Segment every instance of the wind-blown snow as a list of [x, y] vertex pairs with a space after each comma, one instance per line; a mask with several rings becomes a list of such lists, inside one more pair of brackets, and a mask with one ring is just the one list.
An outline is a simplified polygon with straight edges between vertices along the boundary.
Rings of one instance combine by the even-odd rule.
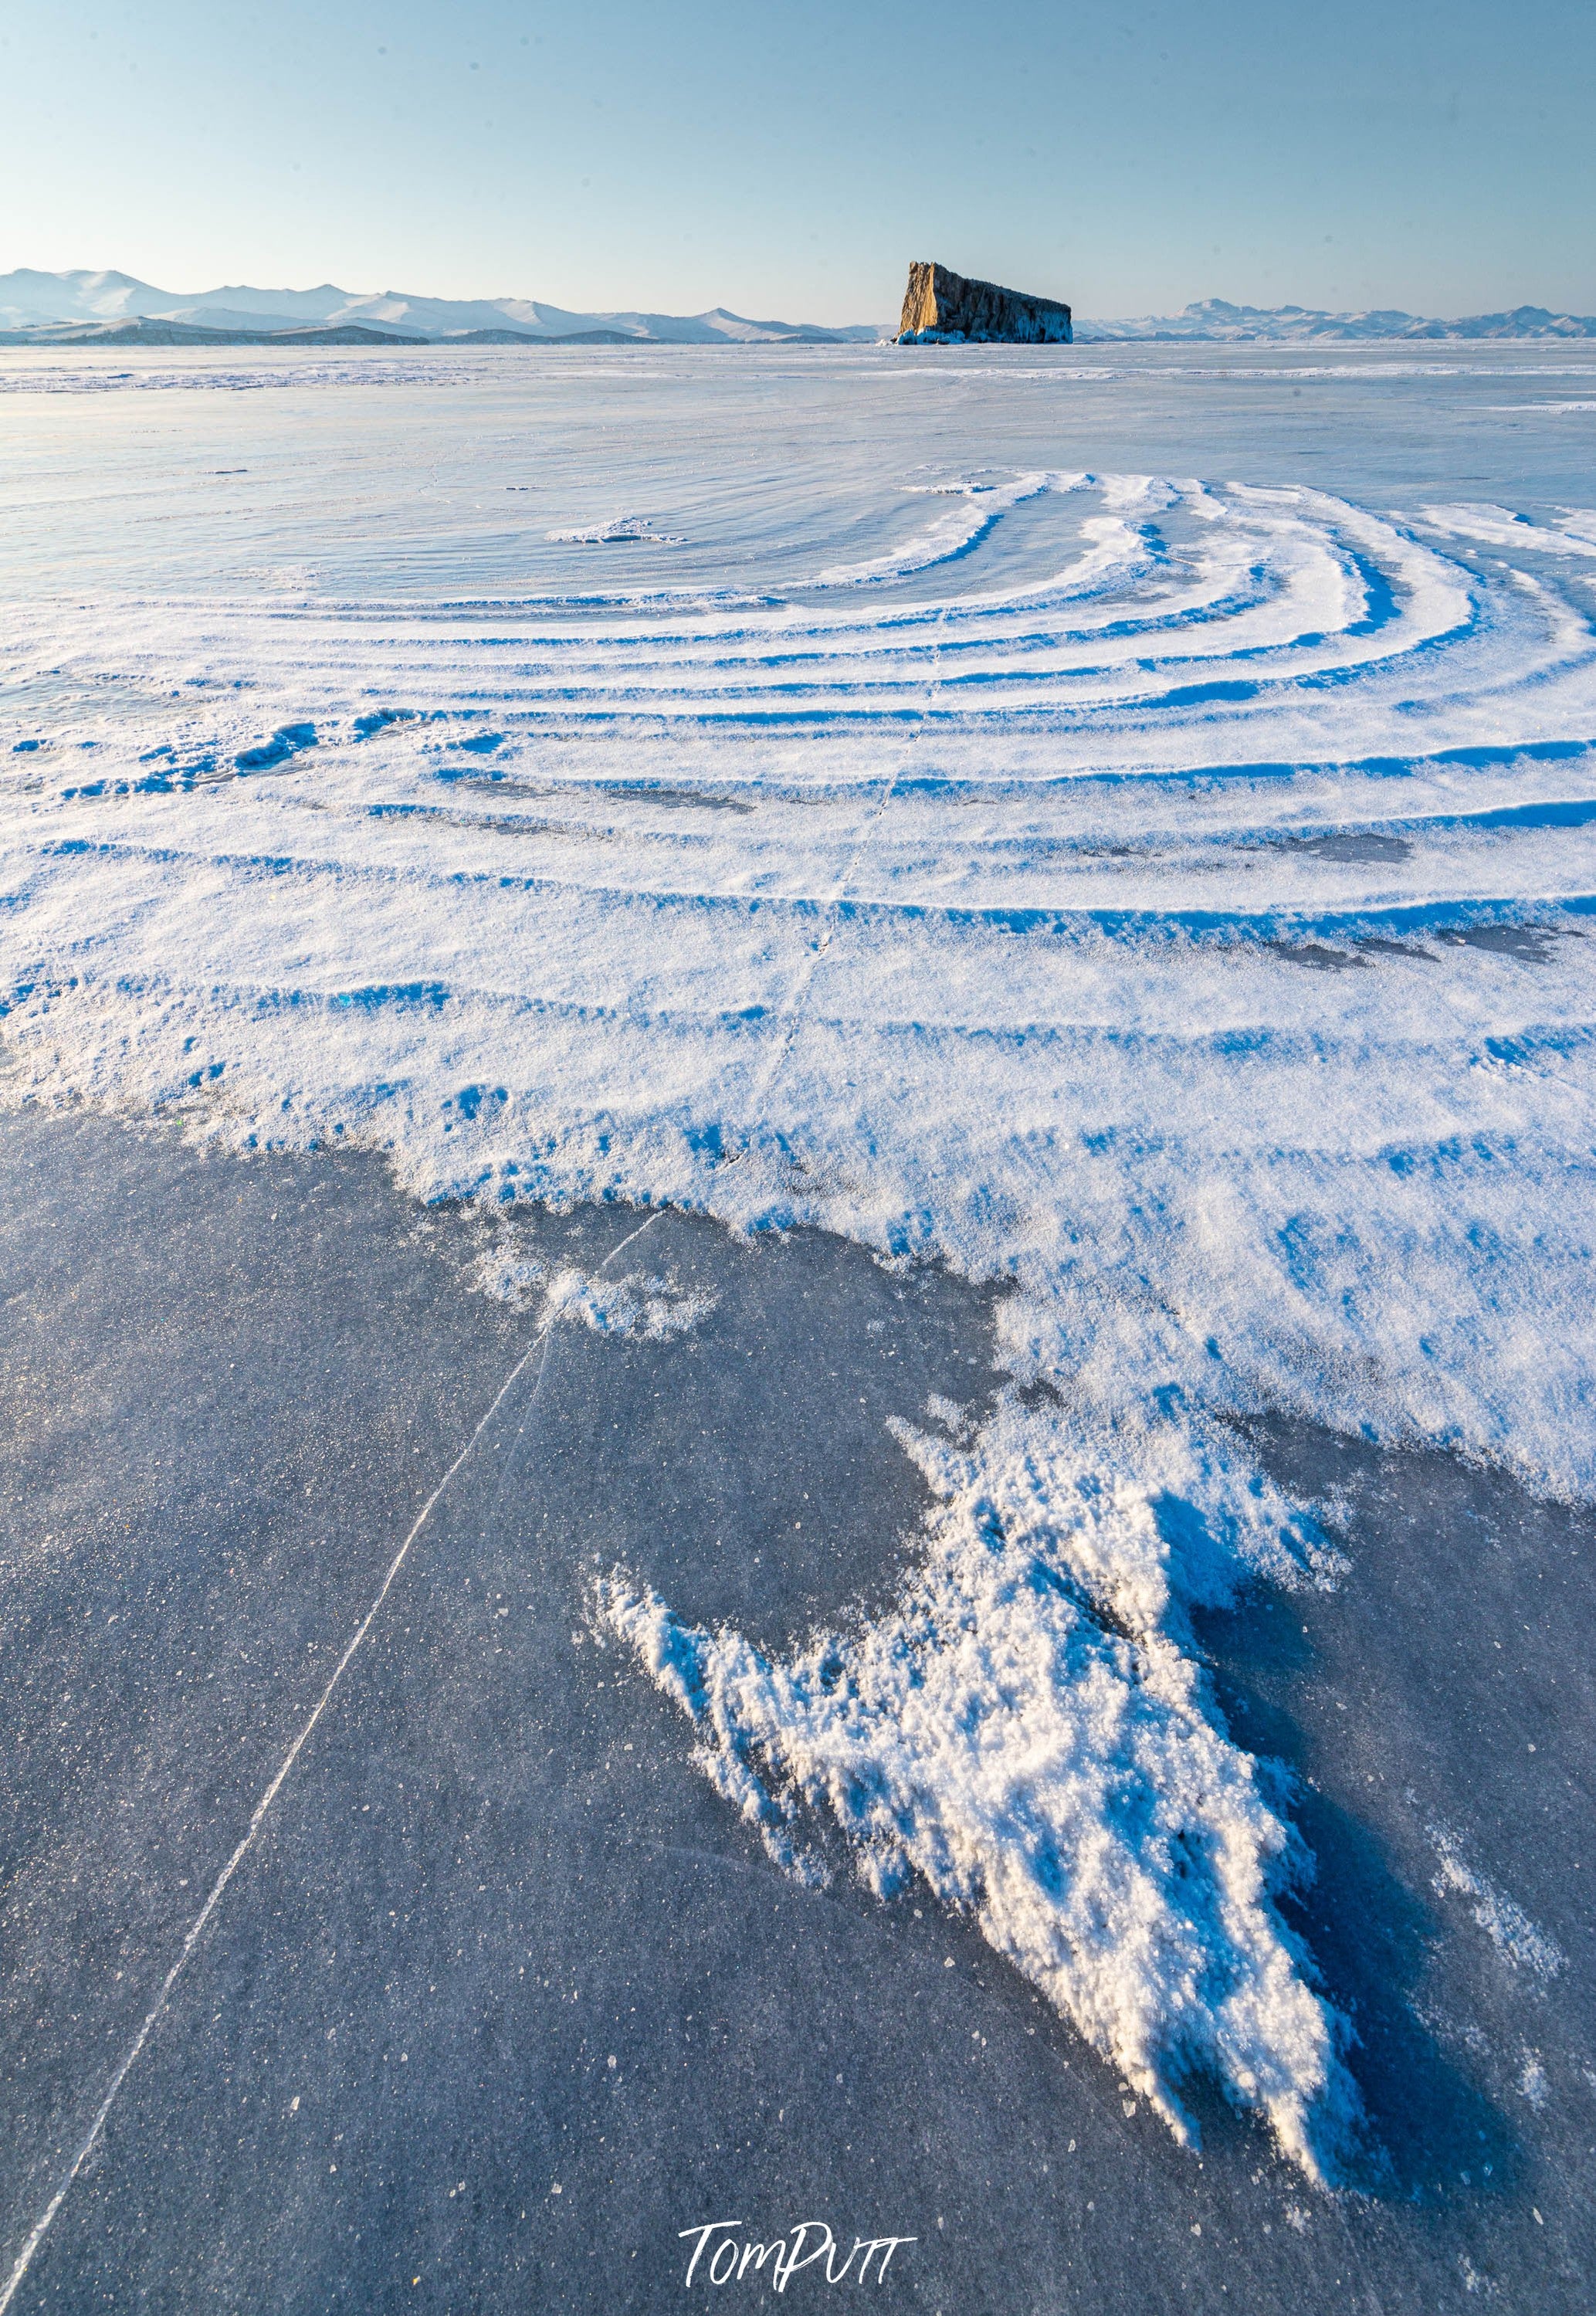
[[[1596, 906], [1596, 655], [1578, 548], [1592, 517], [1436, 503], [1408, 521], [1308, 484], [1089, 472], [1033, 447], [1058, 407], [1047, 368], [967, 372], [956, 415], [905, 423], [905, 377], [875, 352], [650, 372], [587, 359], [535, 384], [483, 357], [473, 385], [421, 397], [261, 396], [251, 425], [363, 425], [361, 501], [291, 499], [292, 484], [223, 480], [254, 579], [216, 580], [217, 529], [156, 533], [158, 566], [109, 571], [65, 514], [38, 545], [2, 647], [14, 701], [0, 913], [12, 1100], [86, 1099], [259, 1146], [379, 1146], [419, 1195], [683, 1202], [745, 1229], [819, 1224], [900, 1261], [935, 1257], [1013, 1289], [1000, 1308], [1009, 1382], [985, 1431], [958, 1444], [907, 1436], [938, 1503], [913, 1581], [890, 1615], [778, 1661], [734, 1634], [696, 1634], [621, 1571], [598, 1609], [695, 1717], [710, 1774], [800, 1871], [812, 1808], [847, 1828], [879, 1888], [910, 1869], [958, 1906], [1184, 2131], [1183, 2080], [1206, 2071], [1325, 2176], [1355, 2120], [1336, 2027], [1275, 1904], [1297, 1861], [1278, 1800], [1227, 1733], [1192, 1658], [1187, 1613], [1244, 1581], [1332, 1581], [1336, 1563], [1307, 1511], [1277, 1497], [1228, 1426], [1271, 1408], [1393, 1443], [1440, 1442], [1570, 1498], [1593, 1495], [1591, 916]], [[676, 1322], [668, 1288], [565, 1282], [572, 1316], [657, 1335]], [[604, 505], [646, 504], [680, 546], [610, 532], [601, 596], [584, 531]], [[437, 554], [405, 477], [417, 471], [469, 547]], [[111, 396], [49, 405], [50, 427], [125, 426]], [[412, 447], [427, 426], [464, 439], [457, 485]], [[550, 446], [585, 426], [583, 453], [528, 459], [530, 393]], [[1001, 463], [1016, 406], [1034, 410], [1024, 455]]]
[[1526, 1967], [1546, 1980], [1554, 1977], [1565, 1966], [1566, 1958], [1553, 1940], [1526, 1916], [1520, 1908], [1486, 1876], [1467, 1862], [1458, 1837], [1444, 1828], [1431, 1828], [1430, 1837], [1440, 1866], [1432, 1885], [1442, 1894], [1458, 1894], [1473, 1901], [1473, 1918], [1499, 1952], [1514, 1967]]

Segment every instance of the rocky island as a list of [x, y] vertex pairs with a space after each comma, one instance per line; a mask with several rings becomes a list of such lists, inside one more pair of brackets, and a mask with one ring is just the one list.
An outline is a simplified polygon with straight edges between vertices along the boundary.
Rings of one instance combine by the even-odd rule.
[[963, 277], [936, 262], [912, 262], [896, 343], [1073, 343], [1071, 307], [1062, 301], [1014, 291], [990, 282]]

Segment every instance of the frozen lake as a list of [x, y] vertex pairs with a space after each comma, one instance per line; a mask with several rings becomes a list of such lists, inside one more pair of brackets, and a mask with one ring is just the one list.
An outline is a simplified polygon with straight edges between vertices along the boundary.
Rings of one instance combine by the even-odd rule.
[[[180, 1367], [194, 1358], [178, 1282], [231, 1262], [271, 1346], [245, 1423], [225, 1393], [175, 1426], [172, 1454], [211, 1444], [137, 1570], [147, 1645], [217, 1667], [215, 1570], [233, 1577], [299, 1540], [262, 1637], [246, 1769], [188, 1771], [173, 1804], [169, 1684], [99, 1670], [113, 1692], [76, 1753], [42, 1701], [13, 1795], [20, 1889], [12, 2032], [28, 2047], [30, 1923], [49, 1921], [48, 2096], [16, 2110], [30, 2149], [5, 2215], [9, 2264], [88, 2151], [18, 2276], [18, 2307], [153, 2289], [173, 2306], [227, 2305], [230, 2275], [280, 2276], [283, 2305], [415, 2303], [376, 1976], [334, 2018], [339, 2107], [363, 2150], [244, 2137], [184, 2104], [235, 2080], [233, 2035], [311, 2033], [299, 1957], [318, 1938], [345, 1955], [371, 1886], [407, 1927], [388, 1993], [455, 1985], [486, 2056], [402, 2094], [405, 2147], [491, 2151], [488, 2204], [428, 2220], [428, 2303], [652, 2307], [681, 2287], [677, 2231], [825, 2217], [916, 2239], [885, 2289], [925, 2307], [1584, 2305], [1596, 2141], [1588, 1838], [1592, 1149], [1591, 917], [1596, 907], [1596, 364], [1572, 348], [429, 352], [6, 357], [3, 845], [9, 1294], [31, 1334], [6, 1591], [44, 1686], [123, 1580], [84, 1378], [146, 1332], [152, 1294]], [[613, 1949], [659, 2037], [691, 2032], [683, 1921], [709, 1922], [716, 2082], [666, 2072], [630, 2113], [627, 2152], [544, 2083], [566, 2029], [519, 2012], [495, 1971], [593, 1932], [593, 1898], [539, 1902], [495, 1947], [438, 1859], [474, 1810], [506, 1889], [593, 1796], [598, 1912], [635, 1919]], [[124, 1969], [131, 1991], [89, 1999], [128, 1907], [97, 1761], [135, 1758], [131, 1823], [194, 1850]], [[427, 1610], [425, 1650], [402, 1646], [404, 1591], [491, 1574], [538, 1636], [484, 1670]], [[420, 1506], [371, 1429], [420, 1392], [428, 1467], [446, 1470], [528, 1352], [369, 1628], [387, 1559]], [[798, 2136], [735, 2088], [776, 2011], [825, 2045]], [[292, 1346], [368, 1421], [288, 1495], [262, 1477], [305, 1417]], [[315, 1698], [290, 1652], [368, 1634], [190, 1947], [183, 1943]], [[429, 1795], [380, 1833], [360, 1784], [415, 1756]], [[204, 1495], [216, 1467], [253, 1495], [247, 1543]], [[332, 1201], [344, 1283], [306, 1300]], [[337, 1561], [344, 1462], [370, 1542]], [[413, 1361], [372, 1302], [374, 1279], [416, 1317]], [[69, 1483], [70, 1554], [37, 1521]], [[1034, 2170], [1021, 2220], [985, 2187]], [[659, 1461], [617, 1463], [646, 1412]]]

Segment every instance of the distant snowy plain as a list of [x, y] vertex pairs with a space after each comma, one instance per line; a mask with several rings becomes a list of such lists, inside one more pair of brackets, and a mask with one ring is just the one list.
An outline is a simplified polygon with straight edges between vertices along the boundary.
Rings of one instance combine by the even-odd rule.
[[[704, 1768], [789, 1872], [820, 1875], [812, 1812], [841, 1822], [873, 1888], [915, 1875], [981, 1928], [1184, 2137], [1193, 2078], [1261, 2112], [1310, 2176], [1346, 2177], [1360, 2128], [1343, 2035], [1275, 1900], [1303, 1866], [1278, 1781], [1229, 1737], [1187, 1623], [1246, 1582], [1333, 1585], [1345, 1548], [1327, 1509], [1283, 1500], [1248, 1449], [1246, 1420], [1276, 1410], [1390, 1443], [1439, 1442], [1572, 1501], [1596, 1496], [1591, 1311], [1596, 872], [1596, 513], [1581, 487], [1596, 363], [1414, 357], [1348, 361], [927, 350], [139, 359], [8, 360], [2, 996], [8, 1102], [85, 1100], [252, 1147], [377, 1146], [420, 1198], [681, 1202], [748, 1231], [823, 1225], [899, 1264], [935, 1259], [999, 1283], [1007, 1382], [984, 1423], [943, 1403], [896, 1444], [922, 1467], [935, 1506], [898, 1606], [778, 1660], [735, 1632], [691, 1630], [623, 1569], [593, 1599], [599, 1628], [640, 1658], [695, 1722]], [[657, 1333], [698, 1322], [652, 1279], [604, 1296], [564, 1278], [550, 1310]]]

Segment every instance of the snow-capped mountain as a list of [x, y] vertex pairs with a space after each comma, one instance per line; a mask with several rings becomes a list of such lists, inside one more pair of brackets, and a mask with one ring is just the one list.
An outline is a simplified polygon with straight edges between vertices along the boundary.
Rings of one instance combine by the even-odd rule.
[[1265, 309], [1210, 298], [1190, 304], [1179, 315], [1075, 323], [1077, 343], [1187, 339], [1206, 342], [1253, 342], [1533, 339], [1578, 339], [1596, 336], [1596, 316], [1574, 316], [1525, 305], [1510, 311], [1446, 320], [1420, 317], [1399, 308], [1337, 313], [1292, 305]]
[[264, 290], [233, 284], [190, 296], [166, 291], [115, 271], [48, 272], [22, 268], [0, 277], [0, 331], [35, 331], [76, 325], [84, 331], [144, 321], [229, 333], [358, 327], [425, 341], [455, 338], [486, 331], [542, 341], [601, 334], [643, 342], [700, 344], [793, 341], [872, 341], [883, 333], [873, 325], [834, 328], [739, 316], [719, 307], [690, 317], [638, 311], [581, 313], [528, 298], [447, 299], [397, 292], [354, 293], [328, 283], [308, 290]]

